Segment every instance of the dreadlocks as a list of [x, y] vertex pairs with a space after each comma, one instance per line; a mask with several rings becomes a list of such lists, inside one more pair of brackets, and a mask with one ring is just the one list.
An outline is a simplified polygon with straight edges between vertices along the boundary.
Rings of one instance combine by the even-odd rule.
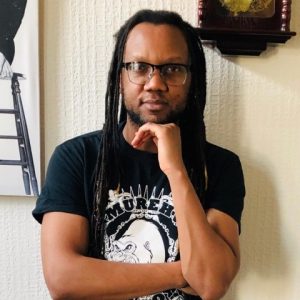
[[141, 10], [131, 17], [120, 29], [116, 35], [116, 42], [108, 76], [107, 89], [105, 99], [105, 121], [102, 132], [99, 152], [95, 172], [93, 213], [91, 221], [92, 234], [91, 238], [92, 242], [91, 251], [92, 256], [103, 257], [105, 224], [104, 219], [105, 211], [108, 201], [108, 194], [110, 189], [116, 189], [120, 181], [121, 169], [119, 158], [119, 122], [126, 121], [126, 111], [123, 103], [120, 103], [120, 76], [122, 65], [125, 46], [129, 32], [137, 25], [144, 22], [155, 24], [166, 24], [174, 26], [181, 30], [187, 42], [191, 67], [192, 80], [186, 107], [178, 123], [181, 131], [182, 141], [182, 148], [183, 158], [191, 180], [195, 188], [198, 195], [203, 203], [205, 187], [205, 160], [204, 155], [205, 139], [204, 110], [206, 98], [206, 75], [205, 60], [201, 42], [194, 28], [182, 19], [177, 13], [164, 11]]

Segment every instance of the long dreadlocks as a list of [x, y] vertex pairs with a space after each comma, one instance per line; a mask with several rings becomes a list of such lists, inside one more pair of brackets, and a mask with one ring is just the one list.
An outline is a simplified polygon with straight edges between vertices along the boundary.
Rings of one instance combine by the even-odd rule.
[[195, 29], [181, 18], [177, 13], [164, 11], [141, 10], [134, 15], [129, 19], [125, 23], [116, 34], [116, 42], [108, 76], [107, 89], [105, 99], [105, 121], [102, 132], [99, 152], [95, 172], [93, 214], [91, 222], [92, 233], [91, 237], [92, 241], [91, 254], [97, 257], [103, 257], [104, 239], [105, 226], [104, 219], [105, 211], [108, 201], [108, 194], [110, 189], [116, 189], [120, 180], [121, 170], [119, 158], [119, 122], [126, 121], [126, 111], [123, 103], [120, 103], [120, 74], [121, 72], [125, 46], [129, 32], [137, 25], [144, 22], [155, 24], [166, 24], [174, 26], [181, 30], [186, 40], [188, 46], [192, 78], [187, 104], [178, 124], [181, 130], [183, 158], [191, 181], [202, 203], [204, 202], [205, 182], [205, 162], [204, 151], [206, 136], [205, 136], [204, 113], [206, 98], [206, 71], [204, 55], [200, 39]]

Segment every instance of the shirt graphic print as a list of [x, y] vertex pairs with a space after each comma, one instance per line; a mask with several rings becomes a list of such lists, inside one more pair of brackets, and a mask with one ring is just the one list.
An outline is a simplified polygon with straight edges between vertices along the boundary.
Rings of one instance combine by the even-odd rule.
[[[148, 191], [148, 185], [142, 188], [139, 184], [135, 192], [132, 186], [128, 192], [123, 190], [119, 193], [111, 190], [109, 192], [109, 202], [106, 209], [105, 218], [106, 227], [105, 242], [105, 251], [104, 255], [107, 260], [128, 263], [155, 263], [172, 262], [176, 260], [178, 256], [178, 236], [174, 208], [172, 198], [170, 193], [164, 195], [164, 189], [157, 191], [155, 186], [152, 191]], [[174, 289], [157, 294], [136, 298], [140, 300], [166, 300], [170, 299], [183, 300], [184, 298], [183, 294], [180, 290]]]

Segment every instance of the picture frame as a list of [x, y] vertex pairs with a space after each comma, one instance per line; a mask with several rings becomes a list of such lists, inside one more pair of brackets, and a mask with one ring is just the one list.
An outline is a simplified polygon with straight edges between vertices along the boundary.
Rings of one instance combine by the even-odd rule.
[[0, 105], [0, 196], [38, 196], [41, 184], [41, 165], [40, 120], [39, 55], [39, 0], [0, 0]]
[[297, 33], [290, 31], [291, 5], [291, 0], [247, 0], [243, 1], [217, 0], [199, 0], [198, 11], [198, 29], [200, 37], [204, 40], [212, 43], [219, 49], [222, 54], [233, 55], [259, 55], [266, 49], [268, 44], [284, 43]]

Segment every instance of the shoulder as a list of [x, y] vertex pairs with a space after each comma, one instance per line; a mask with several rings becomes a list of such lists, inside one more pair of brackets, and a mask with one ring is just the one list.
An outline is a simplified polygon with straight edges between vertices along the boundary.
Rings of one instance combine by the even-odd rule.
[[224, 177], [225, 176], [230, 176], [233, 172], [240, 177], [243, 177], [241, 163], [238, 155], [233, 152], [229, 150], [213, 144], [206, 142], [205, 153], [206, 165], [208, 176], [211, 179], [217, 180], [220, 176]]
[[75, 137], [64, 142], [57, 146], [56, 147], [51, 157], [48, 167], [47, 174], [51, 171], [55, 172], [64, 168], [71, 170], [73, 172], [81, 172], [82, 168], [86, 168], [88, 164], [94, 166], [95, 162], [97, 159], [99, 149], [101, 141], [102, 131], [95, 131]]
[[213, 144], [206, 141], [205, 154], [207, 171], [211, 173], [219, 173], [227, 169], [228, 168], [236, 168], [241, 169], [241, 164], [238, 155], [233, 152], [229, 150]]
[[72, 138], [65, 141], [56, 147], [68, 147], [72, 148], [75, 147], [75, 148], [80, 146], [83, 147], [87, 145], [98, 144], [99, 144], [102, 136], [102, 130], [99, 130], [95, 131], [83, 134]]
[[220, 162], [233, 159], [233, 160], [238, 159], [239, 159], [237, 155], [233, 152], [229, 150], [211, 143], [207, 142], [206, 141], [205, 152], [206, 158], [209, 160], [219, 160]]
[[80, 154], [84, 152], [94, 151], [98, 151], [101, 142], [102, 132], [102, 131], [97, 130], [99, 131], [95, 131], [77, 136], [66, 141], [60, 144], [56, 147], [55, 152], [71, 153], [76, 154]]

